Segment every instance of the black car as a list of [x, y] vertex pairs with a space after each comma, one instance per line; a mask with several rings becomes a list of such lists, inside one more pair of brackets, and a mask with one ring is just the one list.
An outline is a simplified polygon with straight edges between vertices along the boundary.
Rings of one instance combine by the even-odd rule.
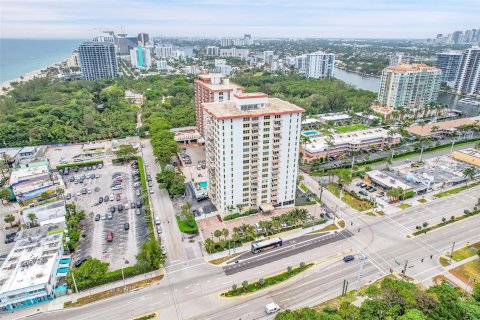
[[124, 207], [123, 208], [123, 204], [119, 204], [117, 207], [118, 211], [123, 211]]
[[79, 168], [77, 167], [75, 167], [74, 171], [77, 172], [79, 171]]
[[129, 223], [125, 223], [124, 226], [124, 230], [129, 230]]
[[113, 207], [110, 207], [110, 212], [113, 213], [114, 213], [116, 209], [115, 206], [111, 206]]
[[136, 206], [135, 202], [131, 202], [130, 207], [130, 208], [134, 209], [132, 208], [136, 208]]
[[95, 179], [95, 174], [91, 174], [90, 177], [90, 179]]
[[368, 193], [362, 190], [358, 192], [360, 193], [359, 194], [363, 195], [364, 196], [368, 196]]
[[102, 199], [104, 198], [100, 196], [98, 200], [98, 203], [102, 203], [104, 199]]
[[99, 221], [100, 219], [100, 214], [96, 214], [95, 219], [95, 221]]
[[78, 259], [74, 264], [76, 268], [80, 267], [86, 260], [91, 259], [91, 256], [85, 256], [85, 257]]
[[76, 179], [72, 176], [73, 177], [70, 177], [69, 181], [72, 182], [76, 181], [74, 180]]
[[108, 202], [109, 200], [109, 196], [108, 195], [104, 196], [104, 200], [103, 198], [104, 202]]
[[135, 205], [136, 203], [136, 207], [138, 208], [141, 208], [142, 206], [142, 201], [139, 199], [137, 199]]

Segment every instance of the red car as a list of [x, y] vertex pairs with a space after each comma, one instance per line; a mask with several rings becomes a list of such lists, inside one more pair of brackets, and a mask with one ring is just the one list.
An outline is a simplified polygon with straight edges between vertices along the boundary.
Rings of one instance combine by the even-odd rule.
[[116, 200], [119, 201], [121, 200], [121, 194], [116, 194]]
[[112, 232], [108, 232], [106, 236], [106, 241], [108, 242], [112, 242], [113, 240], [113, 234]]

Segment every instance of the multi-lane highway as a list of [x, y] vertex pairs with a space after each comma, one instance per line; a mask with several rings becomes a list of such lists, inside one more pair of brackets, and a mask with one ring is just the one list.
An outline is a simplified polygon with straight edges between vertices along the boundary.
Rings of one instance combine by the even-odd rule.
[[[351, 233], [340, 233], [331, 238], [321, 235], [313, 235], [303, 239], [297, 239], [297, 243], [286, 242], [284, 247], [260, 254], [239, 256], [238, 270], [231, 269], [232, 263], [225, 266], [213, 266], [198, 258], [172, 263], [166, 268], [166, 277], [157, 285], [79, 308], [63, 310], [47, 314], [39, 314], [29, 318], [36, 319], [104, 319], [126, 319], [151, 311], [158, 311], [162, 319], [258, 319], [266, 316], [263, 310], [265, 304], [274, 301], [284, 309], [316, 304], [340, 294], [344, 278], [349, 281], [350, 289], [355, 289], [360, 255], [366, 255], [368, 259], [363, 273], [362, 285], [392, 271], [400, 272], [408, 259], [406, 274], [428, 284], [432, 276], [444, 272], [438, 264], [438, 257], [446, 252], [454, 240], [458, 246], [478, 239], [480, 234], [480, 216], [475, 216], [410, 240], [406, 237], [416, 225], [423, 223], [427, 219], [440, 220], [442, 216], [459, 215], [466, 208], [470, 209], [480, 193], [480, 186], [457, 195], [408, 209], [386, 217], [371, 217], [340, 210]], [[240, 299], [227, 299], [219, 297], [219, 293], [245, 280], [252, 281], [285, 270], [289, 265], [296, 266], [301, 262], [315, 262], [315, 266], [299, 276], [286, 283]], [[356, 260], [347, 264], [340, 260], [347, 253], [356, 254]], [[456, 199], [454, 206], [452, 199]]]

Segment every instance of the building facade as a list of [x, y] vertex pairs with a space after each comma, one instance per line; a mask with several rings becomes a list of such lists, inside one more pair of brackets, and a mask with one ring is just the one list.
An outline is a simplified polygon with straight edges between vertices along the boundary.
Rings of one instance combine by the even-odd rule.
[[306, 55], [305, 64], [305, 74], [307, 78], [312, 78], [321, 79], [333, 77], [334, 73], [335, 54], [331, 53], [326, 53], [319, 51], [318, 52], [310, 53]]
[[425, 64], [399, 64], [401, 65], [390, 66], [383, 69], [380, 81], [380, 86], [378, 96], [379, 106], [396, 109], [401, 107], [411, 109], [416, 109], [431, 102], [436, 102], [438, 97], [442, 75], [442, 71], [435, 67], [430, 67]]
[[389, 61], [390, 61], [389, 65], [397, 65], [403, 63], [411, 63], [411, 59], [412, 60], [410, 56], [405, 55], [405, 53], [399, 52], [394, 54], [393, 54], [389, 57]]
[[454, 87], [455, 91], [459, 94], [480, 95], [480, 46], [475, 46], [471, 48], [466, 50], [462, 54], [462, 56]]
[[115, 44], [110, 42], [97, 42], [93, 41], [91, 42], [85, 42], [79, 46], [78, 51], [80, 66], [83, 78], [86, 80], [92, 80], [102, 78], [114, 78], [118, 77], [118, 67]]
[[140, 44], [135, 48], [130, 50], [130, 60], [133, 67], [140, 69], [147, 69], [151, 67], [152, 62], [150, 49], [144, 47]]
[[20, 232], [14, 246], [8, 255], [0, 268], [0, 312], [10, 312], [42, 303], [53, 300], [57, 294], [61, 292], [65, 294], [66, 290], [66, 286], [59, 286], [60, 283], [65, 283], [65, 277], [69, 268], [70, 258], [63, 256], [63, 250], [62, 239], [64, 232], [64, 223], [59, 223], [55, 224], [50, 224], [35, 228], [27, 229]]
[[442, 82], [446, 83], [450, 86], [453, 86], [459, 69], [460, 62], [463, 54], [459, 51], [450, 51], [448, 52], [436, 53], [436, 59], [435, 66], [442, 71]]
[[204, 134], [203, 115], [204, 112], [203, 107], [203, 103], [229, 101], [234, 94], [243, 92], [243, 87], [230, 82], [226, 77], [220, 74], [200, 74], [194, 82], [196, 114], [196, 123], [198, 132], [203, 135]]
[[155, 49], [155, 53], [158, 59], [159, 58], [168, 58], [173, 57], [173, 48], [170, 46], [156, 46]]
[[209, 196], [222, 215], [228, 214], [230, 208], [239, 205], [244, 209], [256, 209], [264, 205], [276, 207], [294, 205], [298, 165], [298, 154], [301, 125], [301, 115], [304, 110], [288, 102], [274, 98], [269, 99], [265, 93], [235, 93], [230, 101], [207, 103], [203, 103], [204, 111], [204, 129], [207, 170], [209, 184], [208, 189]]
[[218, 56], [219, 54], [219, 48], [216, 46], [207, 46], [206, 49], [206, 54], [209, 56]]
[[271, 65], [273, 61], [274, 55], [274, 51], [263, 51], [263, 59], [265, 63]]
[[313, 135], [306, 132], [301, 133], [311, 140], [300, 148], [304, 161], [308, 163], [317, 159], [324, 159], [330, 157], [337, 157], [343, 154], [362, 150], [366, 151], [374, 149], [378, 149], [397, 144], [401, 141], [401, 136], [397, 134], [389, 134], [388, 130], [380, 128], [375, 128], [373, 129], [361, 130], [339, 134], [336, 134], [330, 137], [322, 135], [319, 133]]

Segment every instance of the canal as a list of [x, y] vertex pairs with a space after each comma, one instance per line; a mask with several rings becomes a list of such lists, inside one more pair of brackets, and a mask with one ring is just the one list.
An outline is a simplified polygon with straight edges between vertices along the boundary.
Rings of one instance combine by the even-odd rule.
[[[335, 68], [335, 77], [358, 88], [375, 92], [379, 91], [378, 90], [379, 82], [379, 78], [371, 76], [365, 76], [352, 72], [346, 71], [341, 69]], [[480, 115], [480, 106], [474, 106], [461, 103], [459, 101], [461, 98], [455, 95], [441, 92], [439, 95], [438, 102], [442, 104], [446, 105], [451, 109], [462, 111], [465, 115], [470, 116], [475, 116]]]

